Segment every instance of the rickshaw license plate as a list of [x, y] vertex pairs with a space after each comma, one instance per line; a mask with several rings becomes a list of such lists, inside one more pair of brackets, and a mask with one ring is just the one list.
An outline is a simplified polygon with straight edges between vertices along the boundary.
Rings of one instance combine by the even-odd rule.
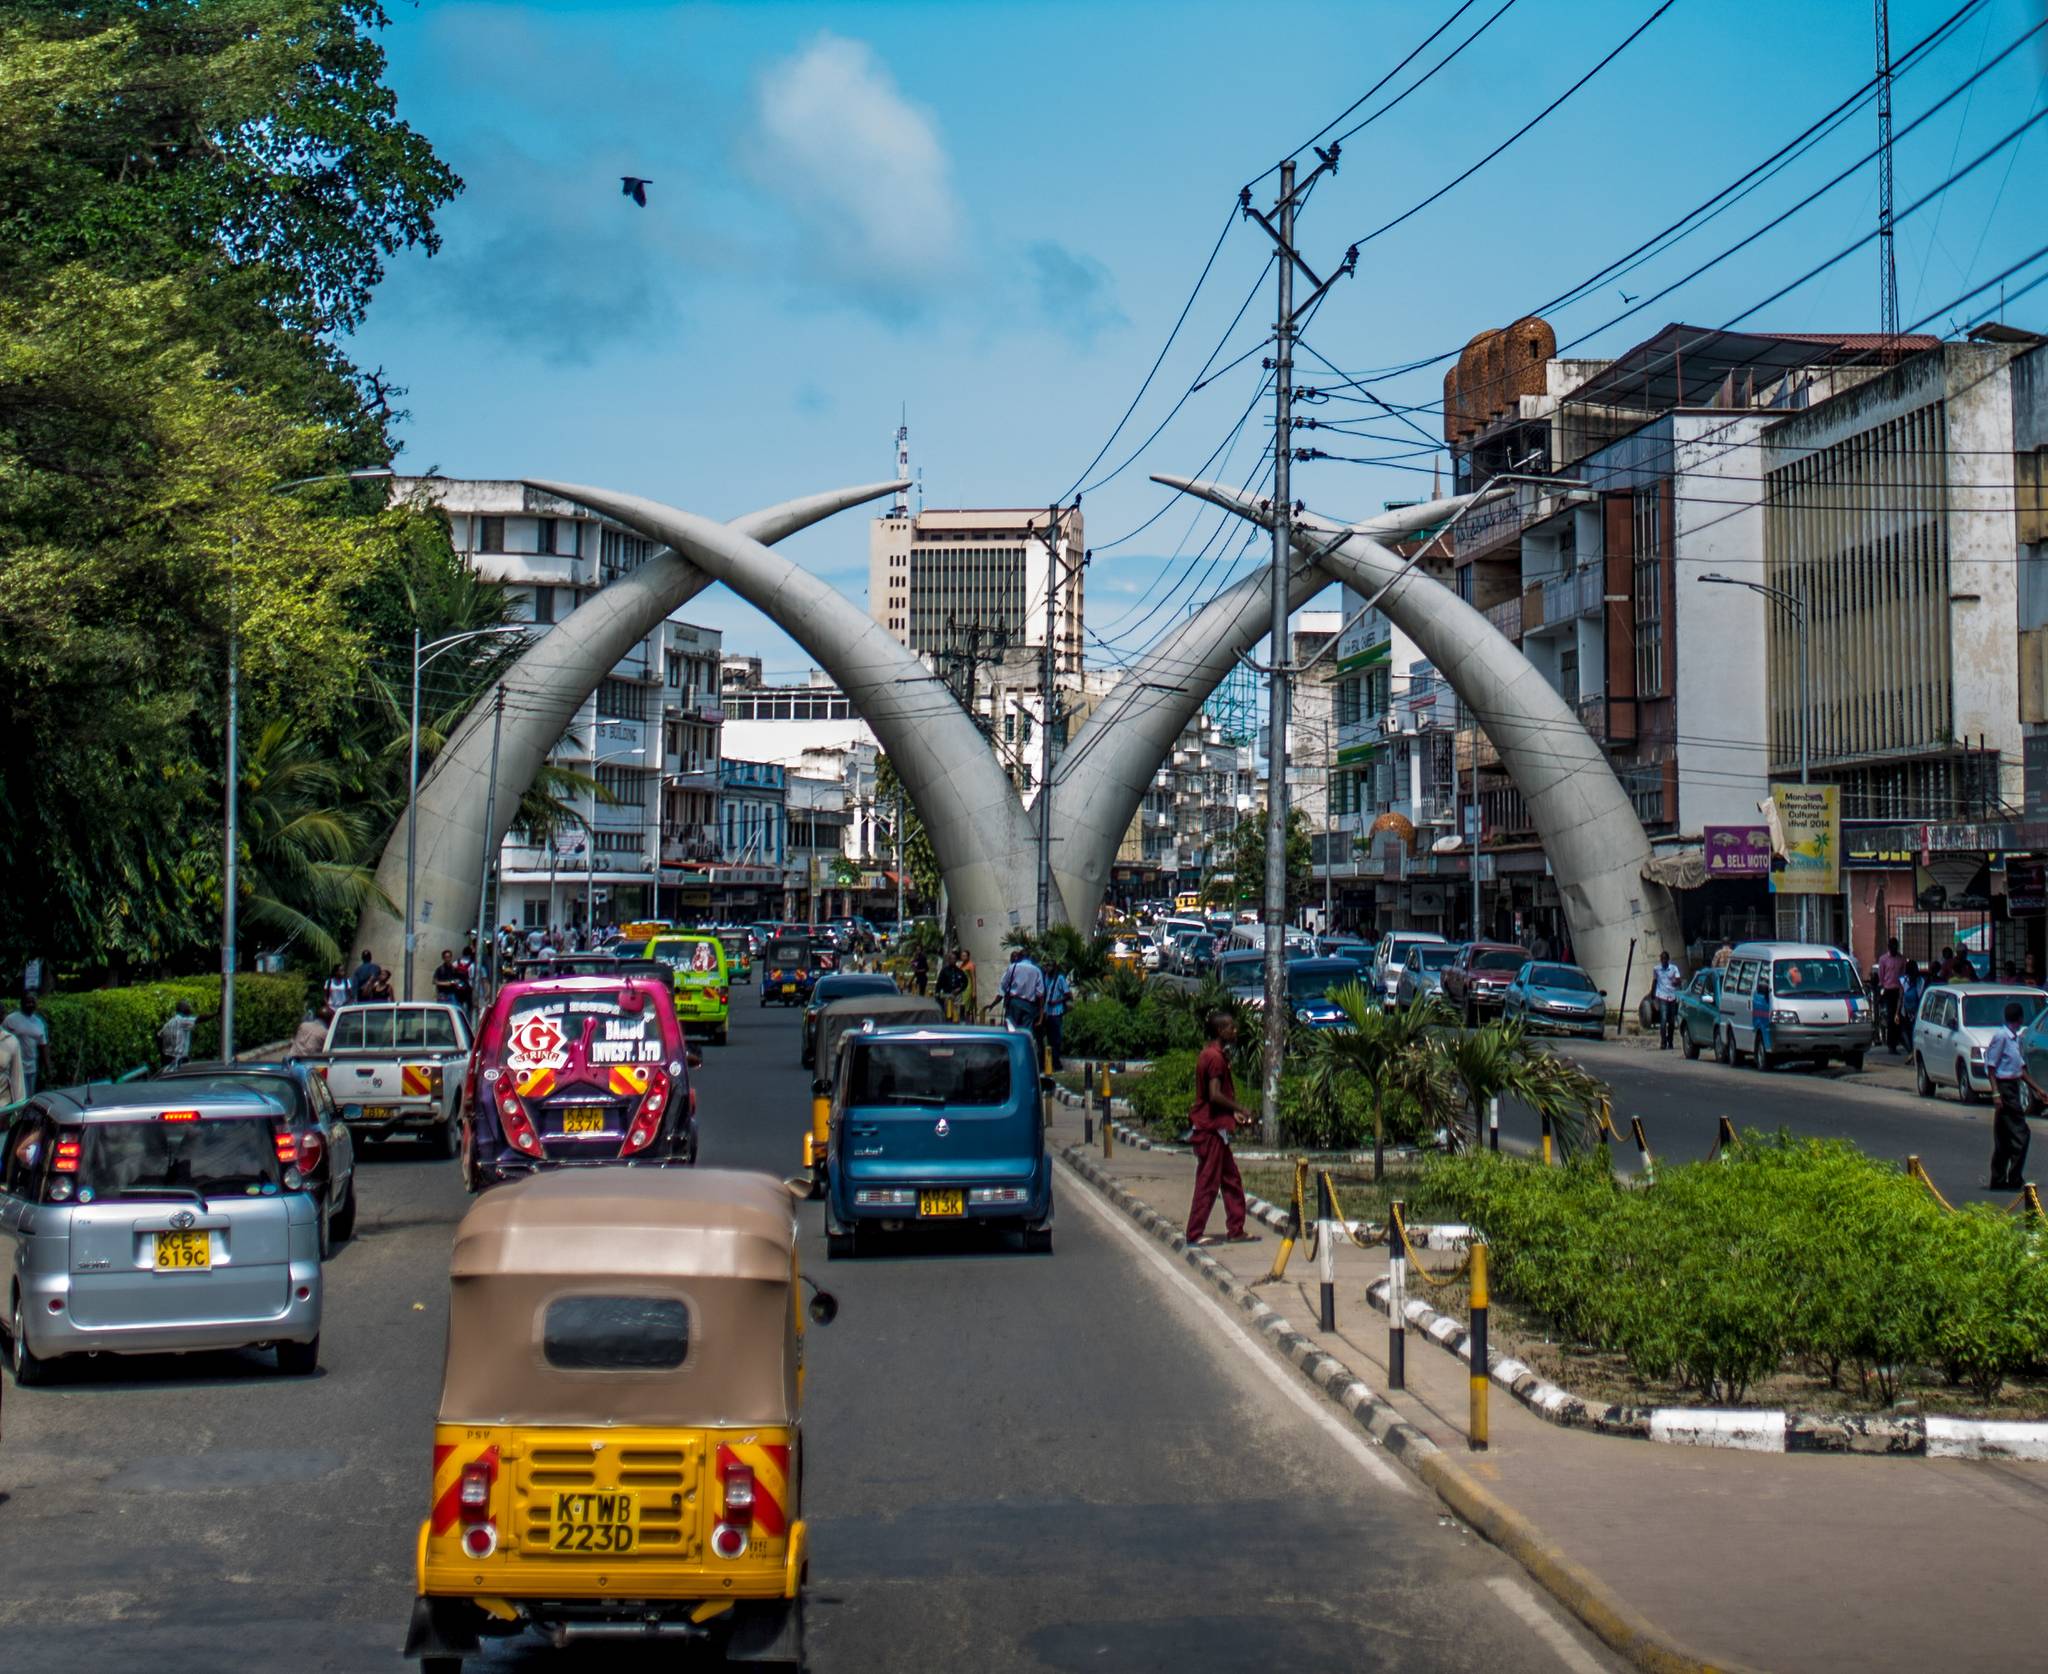
[[154, 1268], [163, 1271], [184, 1271], [210, 1268], [210, 1235], [204, 1231], [167, 1231], [154, 1234]]
[[951, 1190], [923, 1191], [919, 1193], [919, 1217], [963, 1217], [965, 1212], [965, 1191], [958, 1189]]
[[550, 1536], [550, 1550], [564, 1553], [619, 1554], [636, 1550], [638, 1529], [638, 1495], [628, 1492], [557, 1492]]
[[574, 1107], [563, 1112], [561, 1132], [566, 1135], [596, 1134], [603, 1131], [605, 1124], [605, 1111], [600, 1107]]

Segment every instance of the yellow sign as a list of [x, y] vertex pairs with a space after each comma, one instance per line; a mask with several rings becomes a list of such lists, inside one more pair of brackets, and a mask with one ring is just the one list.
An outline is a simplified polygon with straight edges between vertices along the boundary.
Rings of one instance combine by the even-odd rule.
[[1787, 894], [1832, 895], [1840, 892], [1840, 827], [1838, 787], [1831, 785], [1779, 785], [1772, 786], [1772, 801], [1775, 814], [1773, 837], [1781, 842], [1784, 867], [1772, 872], [1772, 891]]

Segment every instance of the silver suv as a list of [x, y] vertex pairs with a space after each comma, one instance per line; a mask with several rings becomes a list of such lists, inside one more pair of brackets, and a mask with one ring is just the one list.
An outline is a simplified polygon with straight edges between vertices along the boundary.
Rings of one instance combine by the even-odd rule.
[[84, 1353], [156, 1353], [274, 1345], [281, 1371], [303, 1375], [317, 1368], [322, 1301], [318, 1214], [298, 1167], [303, 1146], [319, 1144], [317, 1130], [295, 1131], [277, 1100], [255, 1092], [183, 1090], [170, 1083], [54, 1089], [26, 1103], [8, 1124], [0, 1183], [0, 1260], [5, 1267], [12, 1368], [18, 1385], [36, 1384], [58, 1357]]

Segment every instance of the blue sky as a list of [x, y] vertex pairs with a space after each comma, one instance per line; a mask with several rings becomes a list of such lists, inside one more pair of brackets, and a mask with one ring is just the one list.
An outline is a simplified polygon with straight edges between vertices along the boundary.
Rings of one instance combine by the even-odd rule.
[[[1457, 8], [1457, 2], [1254, 5], [1066, 3], [443, 4], [397, 5], [384, 39], [401, 108], [469, 184], [442, 217], [442, 254], [397, 259], [352, 351], [408, 387], [405, 465], [467, 476], [545, 475], [617, 486], [723, 517], [803, 492], [888, 475], [897, 413], [906, 408], [930, 505], [1040, 504], [1072, 487], [1135, 393], [1245, 185], [1330, 121]], [[1567, 290], [1757, 163], [1865, 82], [1873, 55], [1869, 0], [1682, 0], [1501, 158], [1364, 249], [1310, 327], [1311, 348], [1352, 374], [1436, 355]], [[1153, 386], [1096, 475], [1136, 451], [1214, 350], [1250, 358], [1204, 387], [1129, 468], [1086, 495], [1089, 625], [1128, 650], [1244, 566], [1239, 531], [1204, 546], [1217, 521], [1166, 503], [1145, 472], [1199, 468], [1254, 400], [1272, 308], [1264, 234], [1236, 220]], [[1445, 184], [1531, 118], [1655, 11], [1656, 0], [1479, 0], [1348, 123], [1368, 115], [1499, 12], [1447, 68], [1354, 138], [1303, 213], [1299, 242], [1317, 267]], [[1759, 227], [1872, 147], [1876, 123], [1867, 109], [1708, 226], [1548, 318], [1584, 354], [1619, 351], [1671, 320], [1718, 326], [1871, 229], [1876, 181], [1867, 166], [1768, 236], [1625, 321], [1620, 291], [1647, 297]], [[1916, 322], [2042, 244], [2048, 173], [2046, 120], [1898, 228], [1901, 319]], [[1903, 209], [2048, 103], [2044, 30], [1901, 142], [1895, 201]], [[1428, 411], [1359, 427], [1394, 439], [1323, 444], [1390, 462], [1296, 466], [1295, 493], [1330, 514], [1356, 515], [1425, 487], [1439, 420]], [[2040, 0], [1990, 0], [1895, 84], [1901, 129], [2042, 18]], [[1865, 249], [1744, 323], [1793, 331], [1875, 329], [1876, 257]], [[798, 562], [863, 595], [866, 522], [855, 512], [788, 543]], [[801, 670], [809, 660], [744, 604], [718, 591], [691, 608], [774, 669]], [[1961, 0], [1893, 0], [1894, 54], [1936, 28]], [[1271, 437], [1261, 405], [1211, 473], [1244, 478]], [[1440, 399], [1441, 365], [1372, 384], [1394, 406]], [[2011, 322], [2048, 330], [2047, 284], [2012, 306]], [[627, 173], [653, 178], [645, 211], [619, 194]]]

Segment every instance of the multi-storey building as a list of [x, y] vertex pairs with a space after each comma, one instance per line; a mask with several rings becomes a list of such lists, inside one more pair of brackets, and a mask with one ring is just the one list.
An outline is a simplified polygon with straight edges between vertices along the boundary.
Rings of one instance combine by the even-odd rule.
[[[668, 808], [662, 779], [668, 768], [670, 718], [689, 726], [700, 743], [710, 727], [709, 758], [717, 759], [716, 720], [698, 712], [686, 724], [683, 671], [692, 669], [691, 693], [702, 693], [705, 667], [716, 667], [717, 633], [673, 619], [663, 622], [609, 672], [566, 729], [549, 760], [594, 781], [600, 790], [576, 794], [551, 833], [513, 829], [500, 852], [495, 905], [497, 919], [529, 927], [576, 924], [666, 910], [657, 898]], [[393, 497], [434, 505], [446, 519], [455, 548], [479, 575], [508, 589], [513, 617], [544, 633], [602, 587], [631, 573], [660, 549], [631, 530], [516, 481], [431, 478], [397, 478]]]
[[[1049, 557], [1046, 537], [1053, 515], [1046, 509], [909, 510], [902, 504], [870, 524], [869, 613], [903, 645], [931, 659], [950, 678], [952, 666], [1030, 647], [1042, 654], [1047, 635], [1047, 586], [1052, 582], [1054, 673], [1077, 676], [1083, 667], [1084, 581], [1084, 523], [1078, 507], [1060, 512], [1054, 536], [1058, 562]], [[1023, 656], [1019, 662], [1028, 669], [1035, 659]]]

